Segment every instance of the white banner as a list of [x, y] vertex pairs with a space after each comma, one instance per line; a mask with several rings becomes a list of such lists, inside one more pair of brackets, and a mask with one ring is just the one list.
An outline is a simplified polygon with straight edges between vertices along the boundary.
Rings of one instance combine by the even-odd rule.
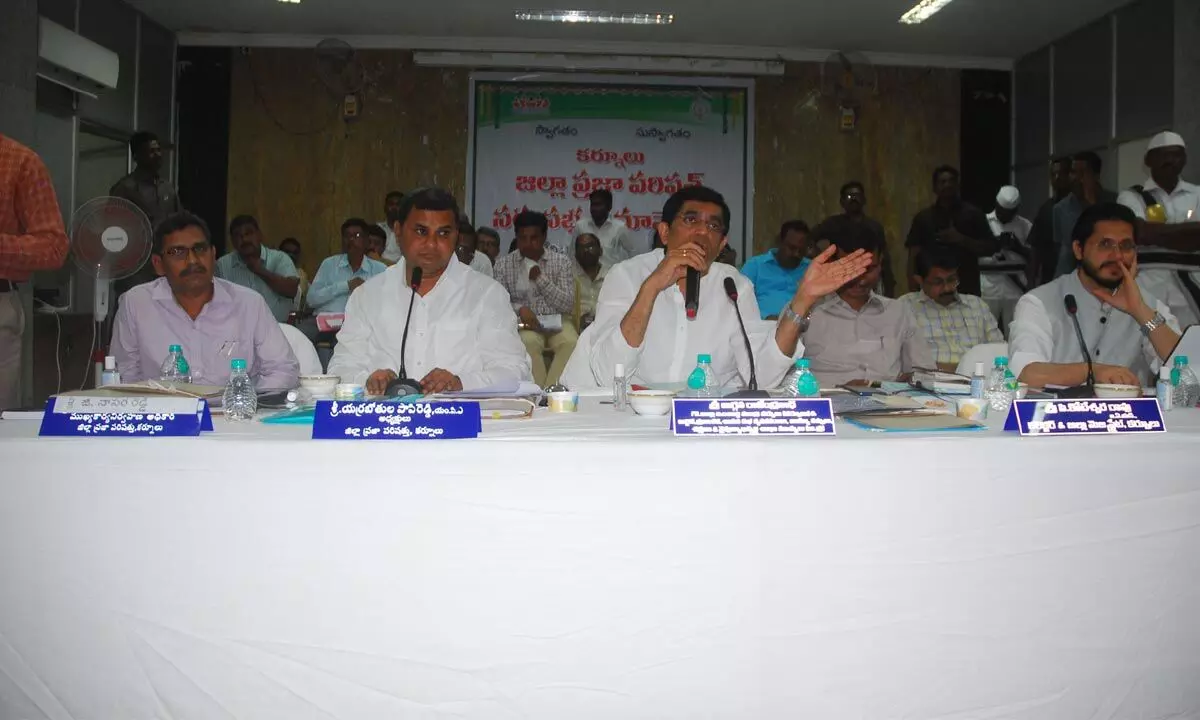
[[665, 200], [683, 186], [701, 184], [722, 192], [731, 209], [730, 244], [745, 258], [743, 240], [749, 233], [749, 89], [745, 86], [719, 87], [583, 84], [544, 84], [477, 81], [474, 88], [473, 155], [470, 160], [468, 213], [476, 226], [491, 226], [500, 232], [505, 246], [514, 237], [513, 220], [524, 208], [545, 213], [549, 221], [549, 242], [565, 249], [572, 247], [576, 223], [588, 216], [588, 196], [594, 189], [609, 189], [614, 195], [613, 216], [623, 220], [648, 249]]

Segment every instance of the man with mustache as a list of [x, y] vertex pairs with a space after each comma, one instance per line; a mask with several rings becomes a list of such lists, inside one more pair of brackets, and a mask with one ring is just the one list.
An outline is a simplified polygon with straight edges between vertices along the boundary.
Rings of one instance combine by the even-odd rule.
[[129, 290], [120, 299], [113, 330], [112, 346], [123, 381], [134, 382], [157, 379], [170, 346], [180, 344], [190, 366], [193, 384], [226, 385], [232, 359], [243, 358], [258, 390], [291, 389], [297, 385], [299, 366], [290, 346], [260, 294], [228, 281], [213, 278], [214, 250], [206, 223], [187, 211], [168, 216], [153, 232], [151, 262], [159, 278]]
[[1074, 295], [1086, 349], [1092, 360], [1096, 382], [1143, 386], [1156, 377], [1159, 364], [1169, 356], [1179, 339], [1179, 325], [1167, 306], [1153, 296], [1137, 278], [1138, 271], [1136, 215], [1127, 207], [1111, 202], [1101, 202], [1084, 209], [1072, 232], [1072, 248], [1078, 269], [1026, 294], [1017, 304], [1010, 339], [1010, 367], [1020, 380], [1034, 387], [1055, 386], [1072, 387], [1086, 383], [1087, 369], [1071, 318], [1065, 308], [1064, 297]]
[[[882, 274], [882, 237], [862, 225], [843, 227], [829, 238], [839, 260], [864, 251], [870, 254], [871, 262], [864, 273], [834, 288], [818, 300], [811, 313], [810, 325], [804, 336], [804, 356], [810, 359], [812, 372], [825, 388], [845, 384], [863, 385], [909, 378], [916, 368], [933, 368], [935, 361], [930, 346], [908, 303], [878, 295], [875, 291]], [[946, 251], [961, 255], [956, 248], [943, 246]]]
[[233, 248], [217, 261], [215, 271], [217, 277], [253, 290], [262, 296], [278, 322], [285, 322], [295, 305], [294, 299], [299, 289], [300, 281], [295, 267], [288, 253], [265, 246], [263, 236], [256, 219], [249, 215], [239, 215], [232, 220], [229, 227], [229, 234]]
[[912, 281], [922, 289], [903, 296], [900, 300], [907, 304], [929, 343], [939, 369], [954, 373], [963, 355], [977, 345], [991, 343], [1004, 343], [1004, 337], [986, 302], [977, 296], [958, 294], [959, 254], [946, 247], [931, 246], [923, 249], [917, 254], [915, 262], [916, 274]]

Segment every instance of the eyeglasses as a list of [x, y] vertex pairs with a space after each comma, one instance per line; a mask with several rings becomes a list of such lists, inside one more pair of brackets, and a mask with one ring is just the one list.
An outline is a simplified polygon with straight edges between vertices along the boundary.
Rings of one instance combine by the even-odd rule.
[[1098, 247], [1103, 251], [1110, 252], [1114, 250], [1118, 250], [1122, 253], [1129, 253], [1135, 251], [1136, 244], [1131, 240], [1116, 241], [1110, 238], [1104, 238], [1098, 243]]
[[207, 242], [202, 242], [189, 246], [176, 246], [163, 250], [161, 254], [165, 257], [175, 260], [186, 259], [189, 253], [193, 253], [198, 257], [205, 255], [212, 247], [211, 243]]
[[722, 221], [714, 218], [706, 218], [699, 213], [689, 212], [680, 216], [681, 223], [688, 227], [694, 227], [703, 222], [710, 233], [723, 235], [726, 231]]

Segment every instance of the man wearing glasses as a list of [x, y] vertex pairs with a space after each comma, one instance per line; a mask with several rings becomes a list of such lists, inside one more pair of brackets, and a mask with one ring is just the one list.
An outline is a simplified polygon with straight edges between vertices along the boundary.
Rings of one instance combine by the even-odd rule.
[[[814, 259], [791, 300], [782, 308], [778, 322], [762, 322], [752, 283], [731, 266], [714, 262], [726, 242], [731, 213], [721, 194], [709, 188], [694, 185], [677, 192], [666, 201], [657, 230], [666, 247], [634, 257], [611, 268], [601, 291], [594, 323], [583, 333], [562, 380], [573, 389], [611, 386], [615, 365], [623, 365], [626, 378], [641, 384], [679, 383], [685, 380], [701, 354], [710, 355], [717, 385], [730, 389], [749, 383], [750, 367], [732, 302], [725, 294], [724, 281], [732, 277], [738, 292], [737, 306], [746, 322], [754, 352], [758, 382], [763, 389], [777, 385], [802, 349], [800, 339], [815, 301], [863, 273], [871, 262], [871, 254], [860, 251], [831, 263], [832, 249]], [[701, 273], [698, 311], [694, 319], [687, 319], [684, 294], [689, 267]]]
[[844, 212], [824, 219], [813, 231], [812, 236], [814, 254], [824, 250], [833, 238], [849, 232], [851, 227], [861, 227], [878, 237], [882, 249], [881, 266], [881, 286], [876, 290], [888, 298], [895, 297], [895, 279], [883, 225], [865, 214], [867, 199], [863, 182], [852, 180], [843, 185], [839, 191], [839, 204]]
[[978, 344], [1005, 343], [1004, 337], [986, 302], [977, 296], [958, 294], [959, 253], [952, 249], [941, 246], [931, 246], [920, 249], [915, 260], [916, 273], [912, 281], [922, 289], [903, 296], [901, 300], [909, 306], [916, 321], [923, 330], [939, 369], [954, 373], [963, 355]]
[[208, 227], [202, 219], [190, 213], [182, 212], [167, 217], [153, 232], [151, 263], [160, 278], [128, 290], [121, 298], [114, 323], [112, 346], [123, 381], [134, 382], [156, 379], [171, 345], [180, 344], [191, 368], [193, 384], [224, 385], [228, 379], [232, 358], [244, 359], [258, 390], [291, 389], [297, 385], [299, 366], [288, 343], [260, 294], [225, 280], [213, 278], [214, 252]]
[[1148, 293], [1138, 276], [1136, 215], [1129, 208], [1112, 202], [1099, 202], [1084, 209], [1072, 231], [1072, 249], [1078, 268], [1024, 295], [1017, 305], [1010, 335], [1011, 370], [1032, 387], [1051, 385], [1070, 387], [1085, 384], [1088, 370], [1063, 298], [1073, 294], [1085, 345], [1093, 363], [1096, 382], [1143, 386], [1157, 376], [1158, 368], [1173, 350], [1179, 338], [1179, 325], [1165, 304]]
[[294, 298], [299, 290], [300, 282], [298, 274], [290, 256], [283, 252], [264, 245], [262, 233], [255, 218], [248, 215], [239, 215], [232, 220], [229, 227], [229, 234], [234, 251], [227, 253], [216, 262], [215, 276], [256, 291], [262, 296], [277, 321], [284, 322], [295, 305]]
[[343, 253], [326, 258], [322, 263], [312, 281], [307, 298], [308, 305], [317, 313], [344, 313], [349, 295], [371, 278], [387, 270], [387, 265], [366, 255], [368, 223], [363, 219], [352, 218], [346, 220], [341, 227]]

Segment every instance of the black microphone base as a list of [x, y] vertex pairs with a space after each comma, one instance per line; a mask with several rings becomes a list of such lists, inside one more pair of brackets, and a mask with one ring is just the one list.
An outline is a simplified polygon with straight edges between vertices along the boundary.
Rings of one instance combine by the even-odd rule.
[[1091, 399], [1096, 397], [1094, 387], [1085, 384], [1080, 386], [1065, 388], [1054, 391], [1054, 394], [1061, 399]]
[[769, 398], [770, 396], [768, 392], [764, 390], [755, 390], [747, 389], [733, 392], [723, 396], [724, 398], [745, 399], [758, 399]]
[[402, 397], [412, 395], [423, 395], [419, 382], [409, 378], [398, 378], [391, 381], [386, 388], [384, 394], [385, 397]]

